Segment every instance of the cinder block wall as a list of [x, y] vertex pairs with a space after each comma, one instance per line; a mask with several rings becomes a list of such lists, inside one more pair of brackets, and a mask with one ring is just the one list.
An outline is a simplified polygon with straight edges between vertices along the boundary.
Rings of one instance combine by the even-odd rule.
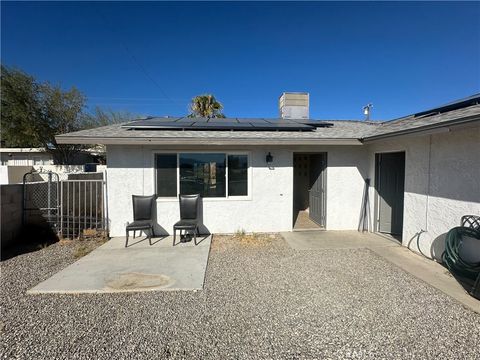
[[7, 184], [5, 185], [0, 185], [1, 193], [0, 204], [1, 202], [1, 247], [4, 248], [12, 244], [13, 241], [18, 237], [22, 224], [22, 203], [23, 199], [22, 194], [22, 184]]

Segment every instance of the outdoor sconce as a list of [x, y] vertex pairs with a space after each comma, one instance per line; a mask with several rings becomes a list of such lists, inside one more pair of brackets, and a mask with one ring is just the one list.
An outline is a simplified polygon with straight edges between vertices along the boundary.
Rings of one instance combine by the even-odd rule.
[[266, 155], [266, 162], [267, 164], [271, 164], [273, 161], [273, 157], [270, 152]]

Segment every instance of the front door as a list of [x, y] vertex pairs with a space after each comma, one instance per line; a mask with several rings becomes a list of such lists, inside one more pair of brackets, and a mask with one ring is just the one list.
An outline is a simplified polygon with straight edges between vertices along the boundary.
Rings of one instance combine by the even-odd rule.
[[395, 153], [382, 153], [376, 155], [377, 169], [377, 176], [376, 187], [378, 195], [378, 231], [384, 233], [401, 236], [403, 225], [404, 186], [405, 170], [405, 152], [397, 152]]
[[325, 207], [326, 201], [325, 197], [326, 193], [326, 153], [321, 153], [317, 154], [310, 154], [310, 176], [309, 199], [309, 218], [319, 225], [325, 228], [325, 213], [326, 209]]

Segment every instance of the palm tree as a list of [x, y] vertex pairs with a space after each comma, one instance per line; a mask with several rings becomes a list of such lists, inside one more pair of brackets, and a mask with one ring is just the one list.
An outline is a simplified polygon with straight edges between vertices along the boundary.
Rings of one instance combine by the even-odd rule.
[[196, 117], [219, 118], [225, 118], [225, 115], [220, 111], [223, 109], [223, 105], [219, 102], [216, 99], [213, 95], [209, 94], [203, 94], [205, 95], [200, 95], [193, 98], [190, 105], [190, 112], [189, 117]]

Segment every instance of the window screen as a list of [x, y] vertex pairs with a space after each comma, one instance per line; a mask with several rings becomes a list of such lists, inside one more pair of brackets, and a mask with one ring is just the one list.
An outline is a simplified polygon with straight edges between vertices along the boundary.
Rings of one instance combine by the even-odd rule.
[[202, 197], [226, 197], [226, 181], [225, 177], [226, 171], [226, 155], [221, 153], [185, 153], [180, 155], [179, 159], [180, 173], [180, 194], [201, 194]]
[[157, 189], [156, 189], [158, 197], [177, 197], [177, 154], [156, 154], [155, 161], [156, 159], [156, 173]]
[[248, 159], [247, 155], [228, 155], [228, 196], [248, 196]]

